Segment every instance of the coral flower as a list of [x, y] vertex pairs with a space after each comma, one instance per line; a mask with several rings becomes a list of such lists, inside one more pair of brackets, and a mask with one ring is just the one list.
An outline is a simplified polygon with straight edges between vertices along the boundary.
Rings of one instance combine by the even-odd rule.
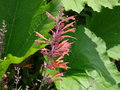
[[49, 68], [53, 70], [57, 67], [60, 68], [66, 69], [67, 70], [69, 68], [66, 64], [69, 62], [63, 62], [63, 60], [58, 60], [54, 61], [50, 64], [47, 65], [47, 68]]

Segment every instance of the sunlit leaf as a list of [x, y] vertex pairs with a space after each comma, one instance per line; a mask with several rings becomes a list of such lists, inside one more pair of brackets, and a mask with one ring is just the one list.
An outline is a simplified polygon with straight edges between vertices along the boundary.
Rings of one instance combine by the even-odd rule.
[[117, 60], [120, 60], [120, 45], [116, 45], [118, 46], [114, 46], [114, 47], [109, 49], [107, 52], [109, 56], [110, 57]]
[[84, 9], [85, 5], [86, 4], [91, 7], [94, 11], [96, 11], [100, 12], [102, 7], [107, 7], [111, 9], [114, 7], [112, 6], [116, 6], [120, 5], [118, 1], [119, 0], [61, 0], [66, 10], [71, 10], [75, 11], [79, 13]]

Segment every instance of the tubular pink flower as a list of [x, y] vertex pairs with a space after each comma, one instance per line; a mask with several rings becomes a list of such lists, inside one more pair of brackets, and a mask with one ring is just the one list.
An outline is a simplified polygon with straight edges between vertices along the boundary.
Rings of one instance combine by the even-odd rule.
[[62, 42], [58, 45], [59, 49], [61, 47], [66, 43], [67, 43], [68, 40], [66, 40]]
[[56, 67], [66, 69], [66, 71], [69, 67], [65, 64], [67, 64], [67, 62], [62, 62], [64, 61], [59, 59], [55, 61], [54, 61], [50, 64], [47, 65], [48, 68], [54, 70]]
[[60, 40], [64, 40], [66, 38], [70, 38], [77, 39], [71, 36], [65, 35], [63, 36], [61, 36]]
[[43, 39], [47, 40], [44, 36], [37, 32], [36, 31], [36, 35]]
[[57, 51], [62, 51], [63, 49], [63, 51], [67, 49], [69, 50], [69, 49], [71, 45], [72, 44], [67, 42], [63, 44]]
[[66, 25], [63, 29], [63, 30], [69, 27], [73, 27], [73, 24], [74, 22], [71, 23]]
[[38, 40], [36, 40], [37, 44], [44, 43], [48, 43], [46, 41]]
[[61, 28], [65, 26], [65, 23], [61, 23], [60, 25], [60, 29]]
[[50, 83], [54, 81], [63, 81], [62, 78], [58, 78], [61, 76], [63, 76], [63, 73], [58, 72], [54, 74], [54, 76], [53, 74], [51, 78], [49, 75], [51, 74], [46, 74], [44, 78], [44, 79], [46, 83]]
[[55, 20], [56, 22], [56, 18], [51, 15], [50, 13], [46, 12], [46, 15], [51, 18]]
[[55, 69], [54, 65], [50, 64], [48, 64], [47, 67], [48, 68], [52, 70], [56, 70]]
[[71, 32], [75, 32], [75, 29], [70, 29], [63, 32], [64, 33]]
[[46, 48], [42, 48], [41, 51], [41, 53], [45, 56], [46, 56], [50, 53], [48, 53], [50, 50]]
[[51, 77], [55, 78], [61, 76], [63, 76], [63, 73], [58, 72], [56, 73]]
[[60, 60], [58, 61], [52, 62], [52, 65], [56, 68], [57, 67], [62, 68], [67, 70], [69, 67], [65, 64], [67, 64], [67, 62], [63, 63], [63, 59], [62, 61]]
[[61, 22], [67, 21], [70, 20], [75, 20], [74, 16], [70, 16], [72, 17], [69, 17], [65, 19], [64, 18]]

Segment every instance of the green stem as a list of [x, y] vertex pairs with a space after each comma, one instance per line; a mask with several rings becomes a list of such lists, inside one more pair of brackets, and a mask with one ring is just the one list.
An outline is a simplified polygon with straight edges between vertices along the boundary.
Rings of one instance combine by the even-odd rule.
[[46, 74], [46, 69], [44, 69], [44, 73], [43, 78], [41, 81], [41, 86], [40, 84], [39, 90], [42, 90], [42, 86], [44, 86], [44, 78]]

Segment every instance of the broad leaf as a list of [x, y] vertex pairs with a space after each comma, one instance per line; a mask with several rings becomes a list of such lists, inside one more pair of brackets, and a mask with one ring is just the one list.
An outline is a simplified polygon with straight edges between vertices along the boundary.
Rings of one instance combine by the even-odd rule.
[[[47, 32], [49, 28], [53, 25], [52, 20], [48, 18], [45, 14], [45, 11], [47, 11], [53, 14], [57, 13], [58, 8], [53, 8], [56, 7], [57, 7], [59, 3], [59, 1], [53, 2], [52, 3], [48, 5], [44, 5], [44, 0], [39, 0], [35, 1], [31, 0], [13, 0], [7, 3], [5, 2], [7, 1], [3, 0], [0, 3], [1, 4], [0, 6], [5, 8], [3, 9], [5, 10], [0, 9], [1, 14], [0, 17], [0, 21], [5, 20], [7, 24], [7, 29], [5, 45], [5, 55], [10, 54], [17, 56], [23, 56], [34, 43], [37, 38], [35, 35], [36, 30], [37, 31], [42, 33]], [[5, 6], [2, 6], [3, 5]]]
[[[106, 47], [105, 42], [101, 39], [97, 37], [96, 36], [96, 35], [92, 33], [92, 32], [85, 28], [81, 27], [76, 27], [76, 32], [73, 36], [78, 40], [71, 40], [75, 43], [72, 46], [71, 51], [69, 55], [65, 57], [65, 61], [69, 62], [69, 67], [71, 67], [67, 73], [68, 73], [67, 76], [65, 75], [63, 83], [57, 83], [56, 81], [56, 85], [60, 85], [57, 87], [62, 89], [59, 90], [71, 90], [71, 86], [69, 87], [68, 86], [72, 84], [73, 83], [78, 83], [74, 85], [77, 87], [76, 90], [84, 90], [95, 80], [97, 80], [97, 82], [91, 90], [103, 90], [108, 88], [109, 87], [114, 88], [111, 86], [116, 85], [115, 87], [117, 88], [117, 86], [116, 84], [120, 83], [120, 74], [117, 70], [114, 64], [115, 63], [110, 62], [110, 61], [106, 53]], [[76, 74], [80, 73], [83, 72], [88, 74], [88, 76], [86, 77], [79, 75], [78, 74], [77, 78], [73, 78], [73, 77], [77, 77], [73, 75]], [[82, 79], [83, 77], [87, 79], [85, 81], [84, 78], [82, 82]], [[102, 87], [99, 89], [97, 89], [97, 87]], [[66, 85], [68, 87], [67, 89], [66, 89]], [[93, 79], [88, 79], [91, 78]], [[64, 83], [65, 85], [63, 85]], [[69, 83], [66, 83], [67, 82]], [[78, 86], [79, 85], [81, 86]]]
[[68, 10], [72, 9], [72, 10], [77, 12], [80, 13], [83, 9], [85, 5], [86, 4], [91, 7], [94, 11], [96, 11], [100, 12], [102, 6], [105, 7], [107, 7], [111, 9], [111, 7], [112, 9], [114, 5], [115, 6], [120, 5], [118, 2], [118, 0], [61, 0], [66, 10]]

